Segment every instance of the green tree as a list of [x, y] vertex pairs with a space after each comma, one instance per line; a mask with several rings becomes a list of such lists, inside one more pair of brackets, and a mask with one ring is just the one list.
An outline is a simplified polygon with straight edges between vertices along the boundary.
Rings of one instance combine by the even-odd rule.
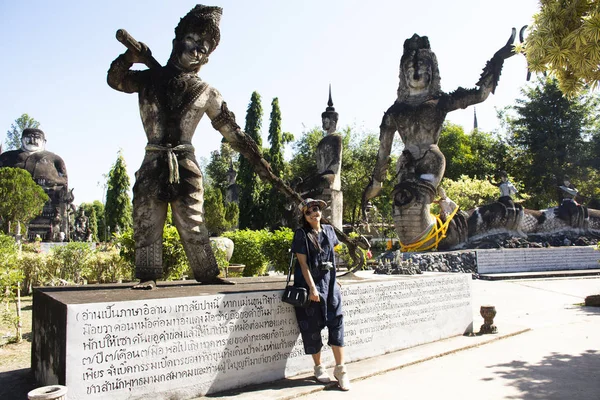
[[227, 223], [225, 217], [225, 209], [221, 192], [218, 188], [213, 187], [210, 185], [205, 185], [204, 190], [204, 201], [205, 219], [206, 227], [211, 236], [220, 236], [227, 228]]
[[[362, 194], [372, 175], [380, 143], [377, 135], [373, 133], [361, 134], [354, 132], [349, 128], [344, 128], [343, 133], [343, 144], [341, 182], [341, 189], [344, 195], [343, 200], [344, 205], [343, 220], [355, 226], [361, 219]], [[391, 192], [395, 184], [395, 174], [389, 172], [380, 195], [371, 201], [377, 208], [385, 222], [391, 222], [392, 208]], [[394, 171], [397, 157], [392, 154], [390, 165], [390, 171]]]
[[112, 167], [108, 175], [105, 212], [106, 212], [106, 223], [111, 234], [117, 231], [117, 225], [122, 232], [132, 226], [132, 204], [128, 192], [130, 188], [130, 181], [127, 173], [125, 161], [121, 151], [119, 151], [117, 159], [115, 163]]
[[529, 34], [523, 47], [528, 61], [530, 70], [536, 72], [549, 72], [558, 79], [558, 85], [565, 94], [572, 96], [579, 92], [588, 84], [596, 86], [600, 79], [600, 72], [598, 68], [600, 61], [600, 0], [542, 0], [539, 14], [533, 16], [534, 21], [530, 28]]
[[[486, 179], [482, 179], [472, 178], [462, 174], [458, 179], [454, 180], [448, 178], [444, 178], [441, 183], [441, 187], [445, 189], [447, 196], [451, 199], [463, 210], [467, 211], [476, 207], [494, 202], [499, 196], [499, 192], [498, 187]], [[436, 208], [435, 213], [440, 212]]]
[[225, 197], [228, 184], [227, 175], [231, 166], [233, 165], [234, 169], [237, 168], [238, 161], [233, 160], [237, 160], [238, 154], [226, 141], [221, 143], [220, 151], [213, 151], [210, 156], [210, 160], [206, 168], [206, 172], [209, 183], [214, 187], [219, 189], [223, 197]]
[[318, 143], [323, 139], [323, 131], [319, 128], [316, 127], [311, 130], [304, 132], [298, 141], [292, 144], [293, 153], [292, 158], [290, 161], [290, 173], [293, 178], [305, 178], [317, 173], [316, 158], [315, 154]]
[[49, 199], [43, 189], [37, 185], [29, 173], [25, 169], [4, 167], [0, 169], [0, 214], [7, 233], [10, 233], [10, 227], [12, 223], [17, 222], [27, 223], [32, 219], [41, 214], [44, 205]]
[[25, 113], [15, 120], [15, 123], [11, 125], [10, 129], [6, 132], [6, 142], [7, 150], [15, 150], [21, 148], [21, 136], [24, 129], [31, 128], [39, 128], [40, 123]]
[[498, 136], [476, 129], [468, 135], [470, 149], [472, 154], [471, 163], [468, 169], [468, 176], [484, 179], [497, 173], [501, 170], [506, 170], [511, 150], [507, 143]]
[[533, 196], [526, 206], [533, 208], [542, 208], [557, 204], [557, 185], [562, 181], [562, 177], [566, 174], [576, 179], [578, 172], [586, 162], [586, 148], [589, 144], [589, 138], [596, 125], [598, 118], [598, 110], [597, 99], [586, 94], [575, 96], [569, 99], [563, 96], [556, 79], [538, 79], [537, 84], [522, 89], [523, 98], [517, 100], [516, 105], [506, 108], [504, 124], [508, 130], [508, 142], [515, 150], [513, 166], [508, 172], [524, 183], [526, 191]]
[[239, 222], [239, 208], [237, 203], [231, 202], [226, 205], [225, 210], [225, 219], [229, 230], [230, 229], [237, 229]]
[[101, 201], [97, 200], [93, 200], [92, 207], [94, 208], [97, 221], [97, 228], [98, 240], [102, 242], [106, 242], [110, 239], [107, 228], [105, 216], [105, 208]]
[[[243, 157], [243, 156], [239, 156], [239, 171], [237, 181], [240, 188], [239, 209], [240, 213], [239, 218], [239, 223], [240, 229], [250, 228], [255, 229], [261, 225], [258, 203], [261, 190], [261, 183], [251, 164]], [[247, 110], [245, 127], [244, 132], [255, 141], [259, 148], [262, 146], [261, 130], [262, 122], [262, 109], [260, 96], [256, 91], [252, 93], [250, 102]]]
[[473, 163], [473, 156], [468, 136], [460, 125], [445, 122], [442, 129], [439, 142], [439, 148], [444, 155], [446, 160], [446, 167], [444, 176], [450, 179], [457, 179], [462, 175], [469, 175], [469, 168]]
[[469, 134], [465, 133], [462, 127], [458, 125], [446, 122], [443, 126], [439, 142], [439, 147], [446, 159], [446, 166], [444, 177], [455, 180], [464, 175], [481, 179], [495, 174], [500, 170], [505, 169], [506, 161], [508, 157], [509, 149], [507, 144], [499, 138], [491, 134], [475, 129]]
[[[282, 133], [281, 128], [281, 112], [279, 106], [278, 98], [274, 98], [271, 104], [272, 108], [270, 116], [269, 136], [268, 137], [270, 145], [269, 152], [269, 162], [275, 175], [281, 178], [285, 176], [286, 165], [283, 154], [283, 147], [289, 142], [293, 140], [293, 135], [289, 133]], [[284, 224], [285, 206], [287, 202], [286, 198], [277, 189], [270, 187], [262, 192], [261, 196], [263, 208], [263, 216], [264, 226], [274, 229], [278, 228]]]
[[92, 203], [83, 203], [79, 206], [82, 207], [85, 212], [85, 214], [88, 218], [88, 222], [92, 233], [92, 241], [99, 241], [98, 230], [98, 220], [97, 216], [96, 209]]

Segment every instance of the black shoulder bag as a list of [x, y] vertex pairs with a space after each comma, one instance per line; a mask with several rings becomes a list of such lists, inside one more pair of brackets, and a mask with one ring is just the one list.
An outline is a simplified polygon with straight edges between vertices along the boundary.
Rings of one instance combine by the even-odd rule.
[[[289, 284], [290, 282], [293, 265], [295, 254], [292, 252], [288, 273], [286, 285], [282, 298], [283, 302], [290, 304], [296, 307], [307, 307], [310, 303], [308, 290], [304, 287], [294, 286]], [[307, 260], [310, 265], [310, 259], [308, 243], [306, 236], [306, 232], [303, 230], [305, 237], [307, 253]]]

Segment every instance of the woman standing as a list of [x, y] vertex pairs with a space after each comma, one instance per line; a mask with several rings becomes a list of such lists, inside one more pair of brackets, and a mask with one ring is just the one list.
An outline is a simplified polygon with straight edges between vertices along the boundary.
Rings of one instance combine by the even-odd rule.
[[297, 320], [304, 344], [305, 353], [311, 355], [315, 364], [314, 371], [316, 379], [320, 382], [327, 383], [331, 380], [325, 368], [321, 363], [321, 351], [322, 347], [321, 330], [326, 326], [328, 330], [328, 344], [331, 346], [336, 363], [334, 375], [341, 389], [345, 391], [350, 390], [350, 383], [344, 362], [344, 330], [340, 291], [339, 286], [336, 282], [336, 273], [334, 257], [334, 247], [339, 243], [332, 226], [320, 224], [322, 209], [327, 206], [327, 202], [308, 198], [304, 200], [299, 207], [301, 211], [300, 222], [301, 229], [296, 230], [292, 245], [292, 251], [296, 254], [297, 260], [294, 273], [294, 285], [308, 288], [310, 302], [308, 307], [304, 308], [299, 307], [295, 308]]

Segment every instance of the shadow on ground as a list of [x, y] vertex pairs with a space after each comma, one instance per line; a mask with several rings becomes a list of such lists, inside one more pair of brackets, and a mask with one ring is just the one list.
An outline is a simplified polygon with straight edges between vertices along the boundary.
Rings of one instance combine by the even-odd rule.
[[5, 400], [20, 400], [27, 399], [28, 392], [38, 387], [35, 381], [33, 374], [29, 368], [22, 369], [14, 370], [0, 373], [0, 399]]
[[[495, 370], [495, 374], [501, 378], [511, 381], [511, 385], [515, 386], [521, 393], [515, 397], [507, 397], [507, 399], [527, 399], [560, 400], [570, 399], [585, 400], [597, 400], [600, 395], [600, 379], [598, 379], [598, 371], [600, 371], [600, 350], [588, 350], [581, 354], [575, 355], [553, 353], [545, 357], [541, 362], [536, 364], [520, 361], [488, 366]], [[593, 336], [597, 333], [589, 333]]]
[[238, 395], [244, 393], [248, 393], [267, 389], [275, 391], [280, 390], [288, 390], [291, 388], [313, 386], [317, 388], [324, 385], [314, 379], [308, 378], [301, 378], [295, 379], [283, 379], [273, 382], [243, 387], [239, 389], [235, 389], [207, 395], [204, 397], [211, 398], [218, 398]]

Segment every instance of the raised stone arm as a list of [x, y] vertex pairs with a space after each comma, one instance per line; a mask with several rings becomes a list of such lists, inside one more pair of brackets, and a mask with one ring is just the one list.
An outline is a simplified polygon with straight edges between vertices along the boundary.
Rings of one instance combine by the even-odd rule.
[[134, 52], [128, 49], [126, 52], [120, 55], [112, 62], [107, 75], [107, 83], [113, 89], [127, 93], [139, 92], [141, 80], [143, 75], [146, 71], [142, 71], [130, 70], [130, 69], [134, 63], [148, 64], [147, 55], [151, 57], [151, 53], [146, 45], [140, 42], [139, 43], [142, 47], [142, 52]]
[[450, 100], [447, 106], [447, 111], [452, 111], [460, 108], [464, 109], [472, 105], [480, 103], [486, 100], [490, 93], [494, 93], [499, 81], [504, 60], [511, 57], [516, 54], [513, 45], [516, 35], [516, 29], [512, 27], [512, 33], [506, 44], [496, 52], [492, 58], [488, 61], [477, 83], [478, 88], [466, 89], [460, 87], [455, 91], [449, 94]]

